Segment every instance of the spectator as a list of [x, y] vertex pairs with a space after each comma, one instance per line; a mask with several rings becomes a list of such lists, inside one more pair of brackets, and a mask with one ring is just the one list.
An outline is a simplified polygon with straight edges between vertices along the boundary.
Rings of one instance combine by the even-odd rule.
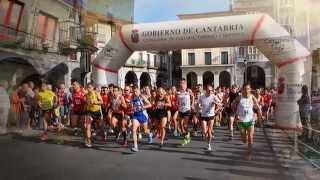
[[0, 134], [3, 134], [7, 132], [7, 125], [8, 117], [10, 106], [10, 104], [9, 95], [7, 94], [8, 82], [4, 80], [1, 80], [0, 83]]
[[302, 95], [298, 101], [297, 102], [299, 106], [300, 119], [303, 127], [303, 133], [302, 135], [304, 139], [305, 137], [307, 141], [310, 138], [311, 134], [311, 130], [308, 129], [311, 129], [310, 117], [311, 109], [311, 103], [310, 98], [308, 94], [308, 87], [305, 85], [304, 85], [301, 90], [302, 91]]

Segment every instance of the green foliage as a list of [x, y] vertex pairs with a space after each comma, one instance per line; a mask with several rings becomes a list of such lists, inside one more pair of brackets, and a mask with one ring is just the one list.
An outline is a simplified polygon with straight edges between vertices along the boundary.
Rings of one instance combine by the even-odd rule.
[[4, 40], [0, 41], [0, 47], [7, 48], [15, 49], [20, 48], [23, 41], [21, 40]]

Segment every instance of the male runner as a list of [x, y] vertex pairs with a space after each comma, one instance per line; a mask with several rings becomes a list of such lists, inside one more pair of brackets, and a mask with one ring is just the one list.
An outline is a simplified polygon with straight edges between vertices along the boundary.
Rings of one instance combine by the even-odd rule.
[[181, 133], [182, 133], [184, 137], [183, 141], [181, 145], [184, 146], [189, 143], [191, 142], [190, 132], [188, 132], [188, 123], [190, 119], [191, 113], [191, 107], [193, 103], [194, 99], [192, 93], [193, 92], [189, 89], [187, 89], [187, 83], [185, 79], [182, 79], [180, 82], [180, 89], [177, 93], [178, 109], [179, 114], [178, 115], [180, 119], [180, 121]]

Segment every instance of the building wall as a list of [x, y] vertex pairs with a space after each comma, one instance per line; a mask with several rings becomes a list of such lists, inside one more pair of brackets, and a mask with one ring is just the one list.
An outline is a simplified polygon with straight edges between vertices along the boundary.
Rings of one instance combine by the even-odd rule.
[[[58, 74], [58, 76], [53, 83], [57, 83], [59, 81], [64, 81], [68, 84], [71, 84], [65, 80], [67, 80], [68, 72], [72, 71], [74, 67], [68, 67], [67, 65], [71, 58], [67, 55], [61, 55], [58, 46], [59, 42], [66, 39], [59, 39], [61, 23], [67, 20], [76, 23], [79, 11], [75, 10], [73, 6], [62, 1], [54, 0], [19, 0], [15, 2], [22, 3], [24, 8], [21, 16], [20, 25], [18, 29], [11, 29], [10, 32], [14, 31], [17, 33], [7, 34], [5, 33], [9, 31], [4, 30], [0, 32], [0, 37], [7, 41], [14, 41], [17, 39], [23, 40], [19, 46], [11, 47], [1, 46], [1, 56], [0, 60], [10, 64], [6, 64], [8, 74], [21, 74], [22, 77], [29, 77], [30, 73], [37, 74], [44, 77], [48, 77], [49, 79], [54, 79], [47, 76], [51, 74]], [[39, 26], [37, 19], [40, 13], [56, 19], [56, 26], [55, 31], [53, 34], [53, 39], [41, 38], [36, 33], [40, 28], [45, 26]], [[12, 79], [13, 82], [21, 83], [19, 82], [23, 81], [16, 76], [12, 76], [17, 79]], [[0, 21], [1, 28], [8, 29], [4, 21]], [[44, 50], [44, 43], [49, 43], [48, 51]], [[9, 1], [5, 0], [1, 0], [0, 3], [1, 8], [4, 3]], [[70, 14], [71, 12], [75, 13], [75, 18], [71, 18]], [[18, 59], [23, 62], [16, 62], [15, 59]], [[47, 26], [49, 31], [54, 29]], [[1, 9], [2, 13], [8, 9]], [[9, 68], [13, 66], [17, 67], [15, 69]], [[30, 69], [34, 69], [34, 71], [30, 71]], [[70, 34], [67, 31], [66, 34]], [[0, 19], [2, 19], [3, 15]]]
[[[125, 86], [125, 80], [126, 74], [130, 71], [134, 72], [137, 77], [138, 82], [137, 83], [138, 86], [140, 86], [141, 79], [140, 78], [142, 73], [148, 73], [151, 81], [151, 86], [156, 86], [157, 77], [157, 73], [158, 73], [156, 66], [155, 68], [156, 63], [155, 63], [158, 58], [158, 54], [145, 51], [136, 51], [130, 56], [126, 62], [125, 66], [122, 67], [118, 72], [118, 86], [119, 84], [121, 88]], [[148, 55], [150, 58], [150, 64], [148, 67]]]
[[133, 22], [134, 14], [134, 0], [88, 0], [87, 5], [87, 7], [88, 11], [92, 11], [103, 15], [106, 16], [111, 16], [118, 19], [125, 20], [131, 22]]

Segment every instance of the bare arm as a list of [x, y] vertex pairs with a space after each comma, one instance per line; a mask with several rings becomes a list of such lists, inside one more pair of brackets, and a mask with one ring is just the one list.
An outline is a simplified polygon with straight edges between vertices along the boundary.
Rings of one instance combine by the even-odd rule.
[[260, 106], [258, 100], [253, 96], [252, 95], [253, 104], [254, 102], [254, 107], [257, 109], [258, 113], [258, 117], [261, 118], [262, 118], [262, 114]]
[[121, 104], [122, 108], [126, 109], [127, 108], [127, 104], [123, 96], [121, 96]]
[[169, 96], [166, 96], [166, 101], [165, 106], [169, 108], [171, 107], [171, 102]]
[[145, 103], [143, 107], [145, 109], [151, 108], [152, 106], [152, 105], [148, 99], [144, 96], [142, 96], [144, 103]]

